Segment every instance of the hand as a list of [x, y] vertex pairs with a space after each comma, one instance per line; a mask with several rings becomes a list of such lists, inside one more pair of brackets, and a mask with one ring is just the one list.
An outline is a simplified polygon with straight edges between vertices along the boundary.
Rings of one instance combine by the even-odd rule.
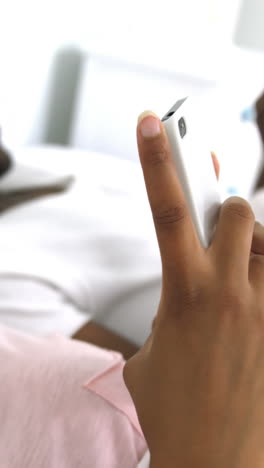
[[[258, 222], [255, 223], [255, 224], [252, 242], [251, 251], [252, 253], [264, 255], [264, 229], [262, 225]], [[219, 179], [220, 173], [220, 165], [217, 157], [215, 153], [213, 151], [211, 154], [214, 168], [217, 179]], [[263, 103], [264, 105], [264, 100]]]
[[263, 228], [255, 223], [253, 212], [247, 202], [237, 197], [230, 198], [222, 206], [215, 234], [211, 246], [205, 250], [199, 242], [180, 186], [163, 125], [157, 117], [143, 115], [138, 125], [137, 136], [140, 157], [161, 255], [163, 273], [161, 298], [151, 335], [144, 346], [125, 366], [124, 379], [134, 401], [142, 428], [151, 451], [151, 467], [218, 468], [259, 468], [264, 466], [264, 289], [264, 257], [253, 252], [264, 253]]

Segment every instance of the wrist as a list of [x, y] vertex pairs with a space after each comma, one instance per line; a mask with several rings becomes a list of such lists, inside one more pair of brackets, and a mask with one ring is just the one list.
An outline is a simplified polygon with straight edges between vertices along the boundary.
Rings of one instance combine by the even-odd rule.
[[149, 468], [177, 468], [182, 467], [182, 466], [176, 458], [171, 456], [171, 457], [165, 452], [161, 451], [159, 455], [160, 456], [154, 456], [156, 457], [151, 456], [150, 464]]
[[158, 455], [152, 456], [151, 457], [149, 468], [208, 468], [217, 467], [220, 465], [207, 462], [201, 463], [202, 462], [194, 459], [190, 460], [186, 460], [186, 457], [180, 457], [173, 454], [169, 454], [165, 451], [161, 451]]

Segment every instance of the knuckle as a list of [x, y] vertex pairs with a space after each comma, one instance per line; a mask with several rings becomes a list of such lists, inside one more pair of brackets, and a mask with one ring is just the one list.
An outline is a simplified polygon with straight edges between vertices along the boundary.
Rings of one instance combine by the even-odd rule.
[[182, 204], [166, 209], [160, 209], [154, 210], [153, 215], [154, 222], [159, 226], [169, 226], [177, 224], [187, 218], [188, 214], [188, 212], [186, 206]]
[[229, 199], [228, 199], [224, 206], [225, 211], [231, 215], [231, 216], [235, 216], [238, 218], [245, 219], [251, 221], [253, 221], [255, 218], [253, 211], [251, 207], [247, 201], [241, 198], [237, 197], [233, 197]]
[[160, 145], [159, 147], [155, 147], [149, 152], [149, 156], [148, 160], [149, 164], [150, 164], [155, 167], [165, 163], [169, 160], [169, 155], [165, 147], [166, 146]]
[[238, 293], [231, 291], [226, 291], [222, 296], [222, 301], [223, 309], [225, 310], [229, 310], [235, 308], [240, 308], [241, 304], [241, 300], [238, 294]]
[[198, 306], [203, 303], [203, 295], [204, 293], [203, 288], [197, 285], [190, 285], [190, 286], [182, 288], [180, 294], [180, 301], [181, 305], [183, 305], [185, 310], [190, 310], [197, 307]]
[[241, 292], [241, 285], [230, 285], [223, 287], [220, 296], [220, 310], [224, 313], [231, 313], [235, 316], [243, 314], [243, 312], [247, 310], [247, 299], [248, 293], [247, 295], [246, 287], [243, 288], [243, 295]]

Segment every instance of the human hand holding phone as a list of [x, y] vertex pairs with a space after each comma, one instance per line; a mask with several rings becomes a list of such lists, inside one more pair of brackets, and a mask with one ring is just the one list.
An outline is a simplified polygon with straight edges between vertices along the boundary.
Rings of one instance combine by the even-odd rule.
[[218, 468], [225, 466], [236, 468], [259, 468], [263, 466], [264, 392], [264, 228], [256, 222], [250, 206], [245, 200], [235, 197], [229, 199], [222, 205], [211, 245], [206, 249], [201, 245], [193, 225], [173, 161], [164, 126], [155, 115], [143, 115], [139, 122], [137, 132], [139, 153], [160, 250], [163, 274], [161, 298], [151, 335], [143, 347], [125, 366], [124, 378], [135, 404], [141, 425], [151, 453], [151, 467]]

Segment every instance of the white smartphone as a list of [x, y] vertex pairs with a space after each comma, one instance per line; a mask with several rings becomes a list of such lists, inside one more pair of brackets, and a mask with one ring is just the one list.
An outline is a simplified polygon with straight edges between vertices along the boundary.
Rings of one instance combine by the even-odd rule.
[[178, 101], [166, 114], [162, 119], [168, 136], [177, 172], [192, 218], [193, 222], [202, 245], [206, 248], [210, 246], [221, 204], [221, 197], [210, 151], [206, 144], [206, 125], [203, 125], [203, 119], [202, 112], [199, 101], [195, 98], [185, 98]]

